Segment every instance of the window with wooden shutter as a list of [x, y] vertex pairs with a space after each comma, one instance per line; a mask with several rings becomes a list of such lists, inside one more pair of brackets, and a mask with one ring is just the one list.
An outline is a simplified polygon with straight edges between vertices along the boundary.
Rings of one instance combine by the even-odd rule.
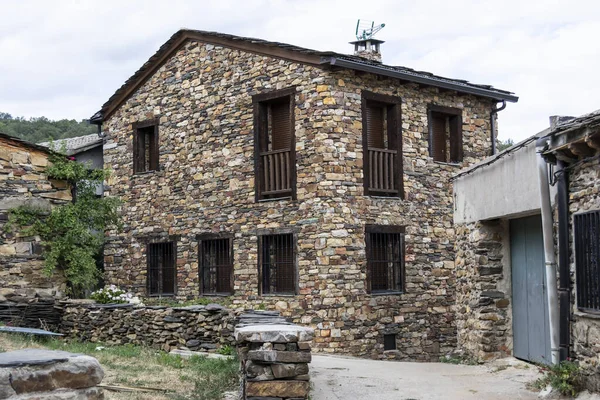
[[296, 244], [294, 234], [278, 234], [261, 236], [259, 244], [259, 264], [261, 279], [261, 292], [264, 294], [296, 294]]
[[462, 120], [462, 111], [461, 109], [430, 105], [428, 108], [429, 134], [429, 141], [430, 155], [435, 161], [447, 163], [459, 163], [463, 161]]
[[159, 295], [163, 296], [174, 295], [176, 292], [176, 249], [175, 242], [163, 242], [159, 243], [148, 243], [146, 253], [147, 261], [147, 291], [148, 295]]
[[362, 95], [364, 171], [364, 190], [366, 195], [394, 197], [404, 198], [402, 146], [401, 121], [401, 98], [364, 91]]
[[367, 284], [369, 293], [402, 292], [404, 289], [404, 277], [405, 273], [404, 269], [405, 247], [404, 237], [405, 229], [403, 226], [393, 226], [367, 225], [365, 228], [365, 234], [367, 265]]
[[158, 129], [158, 125], [156, 120], [149, 120], [134, 124], [133, 147], [133, 167], [134, 173], [138, 173], [150, 171], [155, 171], [159, 170], [159, 152]]
[[255, 146], [256, 200], [262, 200], [291, 197], [295, 199], [296, 187], [295, 148], [294, 121], [295, 87], [283, 90], [261, 94], [253, 96], [254, 110]]
[[199, 269], [201, 294], [231, 294], [233, 290], [233, 273], [232, 250], [232, 238], [229, 237], [225, 238], [216, 237], [212, 235], [202, 236], [199, 245]]

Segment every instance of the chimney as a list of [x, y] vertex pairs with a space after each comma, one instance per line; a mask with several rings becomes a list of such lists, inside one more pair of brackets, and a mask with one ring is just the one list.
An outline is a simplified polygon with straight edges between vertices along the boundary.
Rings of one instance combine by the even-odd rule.
[[367, 59], [374, 62], [381, 63], [382, 59], [380, 48], [380, 45], [385, 42], [377, 39], [369, 38], [367, 39], [363, 39], [351, 42], [349, 43], [354, 45], [354, 55], [360, 57]]
[[550, 125], [551, 130], [553, 130], [560, 125], [575, 119], [575, 117], [569, 116], [561, 116], [555, 115], [549, 117]]

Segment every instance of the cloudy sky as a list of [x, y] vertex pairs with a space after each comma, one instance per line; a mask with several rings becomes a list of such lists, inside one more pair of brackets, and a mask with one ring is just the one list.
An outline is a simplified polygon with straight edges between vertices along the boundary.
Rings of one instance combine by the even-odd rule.
[[90, 117], [117, 88], [131, 75], [180, 27], [211, 30], [284, 42], [317, 49], [350, 53], [357, 17], [387, 24], [377, 37], [387, 42], [382, 46], [384, 62], [494, 86], [515, 92], [521, 98], [517, 104], [510, 104], [500, 115], [500, 138], [518, 141], [547, 127], [549, 115], [579, 115], [600, 108], [600, 44], [600, 0], [510, 0], [498, 1], [456, 0], [450, 1], [408, 0], [270, 0], [199, 0], [193, 1], [159, 0], [80, 1], [2, 0], [0, 31], [0, 110], [16, 116], [83, 119]]

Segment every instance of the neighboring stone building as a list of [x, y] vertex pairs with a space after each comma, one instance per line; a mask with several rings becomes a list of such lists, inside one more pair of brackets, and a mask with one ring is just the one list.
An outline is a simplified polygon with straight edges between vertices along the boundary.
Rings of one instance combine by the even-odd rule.
[[239, 306], [275, 309], [299, 323], [316, 327], [315, 350], [417, 360], [434, 360], [456, 347], [454, 241], [451, 175], [492, 153], [497, 102], [518, 100], [509, 92], [381, 63], [360, 57], [312, 50], [284, 44], [201, 31], [180, 30], [112, 96], [91, 121], [103, 126], [105, 167], [114, 171], [104, 194], [122, 199], [123, 232], [107, 232], [105, 263], [106, 281], [147, 296], [175, 296], [182, 299], [213, 295], [230, 295]]
[[[475, 166], [461, 172], [454, 183], [455, 200], [457, 286], [458, 345], [470, 355], [483, 360], [511, 355], [528, 360], [547, 363], [572, 358], [578, 360], [588, 375], [586, 382], [589, 389], [600, 391], [600, 230], [600, 111], [579, 117], [552, 117], [550, 128]], [[542, 189], [545, 184], [541, 178], [536, 151], [540, 151], [548, 165], [550, 207], [546, 217], [551, 223], [547, 232], [543, 228]], [[544, 239], [549, 237], [554, 245], [555, 261], [544, 255]], [[556, 267], [556, 272], [545, 273], [545, 269]], [[487, 187], [485, 193], [480, 192], [483, 185]]]
[[8, 210], [22, 205], [26, 205], [37, 208], [48, 209], [55, 205], [71, 201], [71, 191], [66, 182], [49, 179], [44, 172], [48, 164], [49, 151], [47, 148], [0, 133], [0, 288], [0, 301], [4, 301], [8, 297], [19, 295], [33, 297], [36, 293], [45, 296], [61, 295], [65, 288], [64, 280], [57, 275], [49, 278], [42, 273], [43, 261], [40, 256], [41, 248], [36, 238], [23, 236], [19, 231], [11, 230], [7, 232], [5, 228], [8, 218]]

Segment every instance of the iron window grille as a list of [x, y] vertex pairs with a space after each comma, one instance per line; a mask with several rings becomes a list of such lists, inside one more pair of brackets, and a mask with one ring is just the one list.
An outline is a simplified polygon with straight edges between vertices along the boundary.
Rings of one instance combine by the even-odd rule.
[[296, 259], [295, 239], [293, 234], [278, 234], [274, 235], [266, 235], [260, 237], [260, 256], [261, 288], [263, 294], [284, 294], [288, 295], [296, 293], [296, 268], [295, 257]]
[[153, 119], [134, 124], [133, 147], [133, 165], [134, 173], [139, 173], [159, 170], [159, 148], [158, 125], [158, 121]]
[[366, 195], [372, 195], [404, 198], [402, 142], [401, 98], [362, 91], [362, 100], [363, 143], [364, 171], [364, 190]]
[[296, 162], [294, 125], [295, 95], [296, 89], [294, 87], [253, 96], [254, 113], [255, 165], [256, 201], [290, 197], [295, 199], [296, 191]]
[[367, 271], [368, 291], [375, 294], [396, 293], [404, 291], [405, 269], [405, 265], [404, 261], [405, 257], [405, 229], [401, 226], [386, 226], [368, 225], [366, 228], [366, 243]]
[[200, 241], [199, 249], [201, 294], [231, 294], [233, 290], [232, 279], [233, 281], [232, 242], [231, 238], [207, 238]]
[[168, 296], [175, 295], [176, 291], [176, 247], [175, 242], [162, 242], [160, 243], [149, 243], [147, 246], [147, 290], [149, 295], [164, 296]]
[[600, 210], [574, 215], [574, 229], [575, 251], [577, 303], [578, 309], [585, 312], [600, 313]]
[[462, 110], [457, 108], [453, 108], [434, 105], [428, 105], [429, 147], [430, 155], [435, 161], [447, 163], [458, 163], [463, 161], [462, 118]]

